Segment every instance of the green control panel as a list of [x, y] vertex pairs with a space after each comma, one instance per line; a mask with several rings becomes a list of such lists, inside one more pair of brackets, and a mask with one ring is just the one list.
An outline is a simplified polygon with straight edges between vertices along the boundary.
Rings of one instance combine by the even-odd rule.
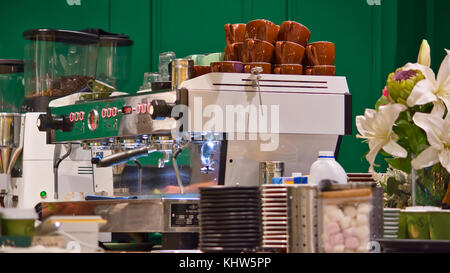
[[99, 139], [113, 137], [117, 136], [122, 115], [131, 114], [136, 113], [136, 106], [126, 105], [126, 98], [120, 98], [82, 102], [71, 105], [51, 108], [51, 114], [59, 117], [63, 116], [69, 119], [73, 126], [72, 132], [64, 132], [60, 130], [55, 130], [55, 141], [60, 142], [80, 140], [91, 139]]

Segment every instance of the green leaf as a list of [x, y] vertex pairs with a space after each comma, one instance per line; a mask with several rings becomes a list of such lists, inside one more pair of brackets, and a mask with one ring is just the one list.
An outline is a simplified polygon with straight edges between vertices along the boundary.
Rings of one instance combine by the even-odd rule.
[[376, 103], [375, 108], [378, 112], [379, 107], [383, 105], [386, 105], [390, 103], [388, 99], [384, 96], [384, 95], [380, 97]]
[[408, 174], [412, 173], [411, 172], [411, 160], [409, 156], [406, 158], [396, 158], [386, 159], [386, 161], [390, 166], [394, 168], [402, 171]]

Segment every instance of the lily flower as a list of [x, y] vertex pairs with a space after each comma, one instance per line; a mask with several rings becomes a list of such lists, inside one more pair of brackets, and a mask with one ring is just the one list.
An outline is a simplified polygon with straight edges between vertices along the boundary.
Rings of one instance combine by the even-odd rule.
[[364, 116], [356, 116], [356, 125], [360, 134], [356, 137], [366, 139], [369, 145], [369, 153], [365, 156], [370, 165], [369, 172], [375, 172], [373, 167], [376, 156], [381, 149], [395, 157], [402, 158], [407, 158], [407, 151], [396, 142], [398, 137], [392, 130], [393, 126], [399, 115], [399, 114], [407, 109], [406, 105], [395, 103], [397, 104], [391, 104], [380, 106], [378, 111], [371, 109], [366, 109]]
[[417, 113], [412, 117], [415, 124], [426, 132], [428, 142], [431, 145], [421, 153], [414, 159], [410, 162], [414, 169], [420, 169], [428, 167], [440, 162], [443, 167], [450, 173], [450, 116], [448, 113], [444, 120], [441, 116], [433, 114]]
[[446, 49], [447, 55], [442, 62], [438, 73], [437, 78], [431, 68], [425, 65], [417, 63], [413, 64], [409, 63], [403, 67], [403, 70], [417, 70], [421, 71], [425, 78], [416, 84], [410, 94], [407, 100], [407, 105], [411, 107], [418, 105], [422, 105], [440, 100], [442, 100], [446, 106], [446, 107], [450, 109], [450, 51]]

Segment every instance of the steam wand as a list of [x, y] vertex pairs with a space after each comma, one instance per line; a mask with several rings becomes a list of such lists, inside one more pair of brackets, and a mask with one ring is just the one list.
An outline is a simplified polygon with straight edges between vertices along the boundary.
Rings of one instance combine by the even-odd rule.
[[184, 195], [184, 187], [182, 183], [181, 178], [176, 159], [179, 154], [186, 148], [189, 143], [188, 142], [186, 143], [181, 145], [179, 144], [174, 144], [172, 147], [172, 162], [174, 169], [178, 185], [180, 189], [180, 194], [183, 195]]

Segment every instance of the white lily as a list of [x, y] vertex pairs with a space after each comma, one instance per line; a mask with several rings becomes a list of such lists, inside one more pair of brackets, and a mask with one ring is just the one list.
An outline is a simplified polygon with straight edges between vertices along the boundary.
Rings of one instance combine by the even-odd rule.
[[413, 89], [407, 100], [408, 106], [412, 107], [416, 105], [423, 105], [431, 102], [435, 102], [441, 99], [450, 110], [450, 51], [446, 49], [447, 55], [442, 62], [438, 73], [437, 78], [431, 68], [425, 65], [422, 65], [418, 63], [413, 64], [409, 63], [402, 68], [405, 70], [420, 70], [425, 77], [425, 79], [417, 83]]
[[439, 162], [450, 173], [450, 116], [448, 113], [445, 119], [438, 115], [432, 114], [416, 113], [413, 118], [414, 123], [426, 132], [428, 143], [429, 141], [430, 146], [417, 156], [411, 163], [414, 169], [420, 169], [431, 166]]
[[378, 112], [372, 109], [366, 109], [364, 116], [356, 116], [356, 125], [358, 130], [361, 135], [357, 135], [357, 137], [366, 139], [369, 145], [369, 153], [365, 156], [370, 165], [369, 172], [375, 172], [373, 167], [376, 156], [381, 149], [395, 157], [404, 158], [407, 156], [407, 151], [396, 142], [398, 137], [392, 130], [393, 126], [399, 115], [399, 114], [408, 108], [402, 104], [390, 104], [386, 105], [380, 106]]

